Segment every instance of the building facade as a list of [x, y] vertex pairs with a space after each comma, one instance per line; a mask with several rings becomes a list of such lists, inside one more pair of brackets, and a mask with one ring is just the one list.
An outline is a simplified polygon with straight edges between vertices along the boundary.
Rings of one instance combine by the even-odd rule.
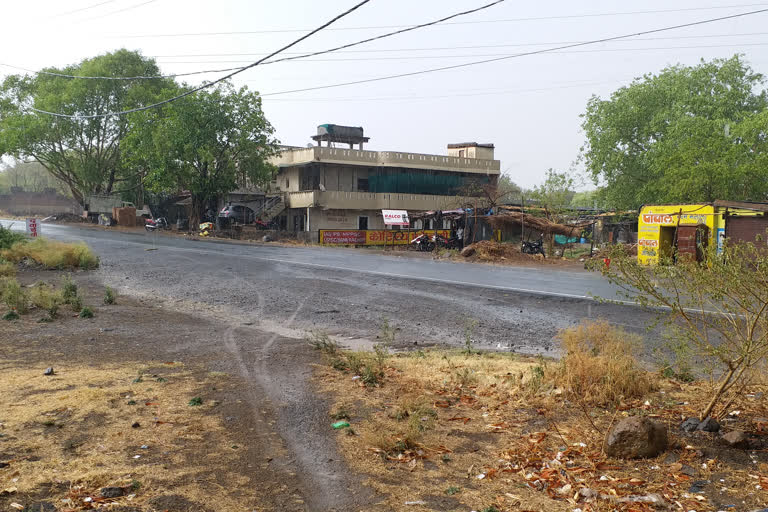
[[[357, 132], [327, 128], [334, 125], [322, 125], [323, 133], [313, 138], [318, 141], [318, 146], [303, 148], [287, 147], [271, 162], [278, 167], [274, 187], [279, 193], [267, 215], [275, 219], [281, 229], [297, 231], [340, 230], [367, 230], [384, 229], [381, 209], [417, 211], [448, 210], [471, 204], [474, 196], [482, 195], [483, 187], [495, 184], [500, 173], [500, 162], [493, 158], [494, 145], [470, 143], [448, 145], [448, 155], [438, 155], [388, 151], [372, 151], [360, 149], [368, 138], [362, 136], [362, 128]], [[343, 133], [343, 141], [330, 138], [328, 132]], [[350, 148], [328, 147], [335, 142], [349, 144]]]

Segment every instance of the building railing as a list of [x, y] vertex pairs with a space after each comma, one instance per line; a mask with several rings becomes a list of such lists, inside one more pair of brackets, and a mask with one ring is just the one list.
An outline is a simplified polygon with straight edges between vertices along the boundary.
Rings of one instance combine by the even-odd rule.
[[428, 210], [440, 209], [445, 210], [452, 209], [477, 202], [480, 198], [456, 196], [448, 196], [417, 194], [380, 193], [332, 191], [304, 191], [302, 192], [289, 192], [285, 194], [286, 205], [290, 208], [320, 207], [332, 209], [395, 209]]
[[350, 163], [361, 165], [382, 166], [399, 166], [406, 167], [493, 172], [497, 173], [500, 169], [500, 161], [460, 157], [388, 151], [379, 152], [375, 151], [321, 147], [316, 147], [283, 151], [274, 159], [273, 163], [283, 166], [318, 161]]

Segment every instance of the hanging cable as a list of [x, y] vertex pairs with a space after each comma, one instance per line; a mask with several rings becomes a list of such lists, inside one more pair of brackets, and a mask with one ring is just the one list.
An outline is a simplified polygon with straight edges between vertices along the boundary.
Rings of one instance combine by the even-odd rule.
[[[506, 0], [496, 0], [474, 9], [456, 13], [439, 19], [365, 39], [324, 50], [270, 61], [262, 62], [263, 65], [306, 58], [329, 53], [383, 39], [408, 32], [442, 23], [448, 20], [482, 11], [505, 1]], [[157, 76], [112, 77], [104, 76], [80, 76], [44, 71], [34, 71], [19, 67], [0, 63], [0, 65], [33, 73], [65, 78], [80, 79], [119, 80], [128, 80], [170, 78], [200, 74], [227, 72], [244, 68], [236, 67], [213, 70], [207, 70], [169, 75]]]
[[327, 22], [301, 37], [273, 52], [270, 55], [215, 80], [189, 90], [184, 93], [162, 101], [149, 105], [121, 111], [102, 114], [80, 115], [74, 115], [64, 114], [46, 111], [29, 106], [28, 108], [33, 111], [39, 113], [58, 117], [74, 119], [90, 119], [110, 117], [148, 110], [173, 102], [215, 85], [228, 79], [250, 68], [257, 66], [268, 59], [279, 54], [283, 51], [296, 45], [305, 40], [358, 9], [372, 0], [363, 0]]
[[499, 57], [429, 69], [386, 76], [319, 86], [261, 94], [263, 97], [339, 87], [387, 80], [461, 68], [539, 54], [555, 52], [560, 50], [608, 42], [638, 36], [696, 26], [763, 13], [768, 12], [768, 8], [758, 10], [688, 23], [622, 35], [603, 38], [577, 43]]

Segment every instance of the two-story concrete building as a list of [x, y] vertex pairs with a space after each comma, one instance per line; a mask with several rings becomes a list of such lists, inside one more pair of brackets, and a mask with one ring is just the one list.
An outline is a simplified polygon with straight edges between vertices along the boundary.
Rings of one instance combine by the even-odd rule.
[[[368, 230], [385, 228], [380, 210], [387, 209], [416, 211], [449, 210], [472, 203], [472, 197], [481, 194], [483, 185], [495, 184], [500, 172], [500, 162], [494, 159], [494, 146], [490, 144], [467, 143], [449, 144], [447, 156], [393, 151], [371, 151], [362, 149], [368, 138], [363, 136], [362, 128], [340, 127], [336, 125], [321, 125], [314, 139], [319, 145], [310, 147], [285, 147], [273, 161], [279, 170], [274, 184], [280, 195], [268, 201], [264, 216], [277, 219], [282, 229], [316, 232], [320, 229], [345, 230]], [[330, 147], [338, 144], [348, 144], [349, 148]]]

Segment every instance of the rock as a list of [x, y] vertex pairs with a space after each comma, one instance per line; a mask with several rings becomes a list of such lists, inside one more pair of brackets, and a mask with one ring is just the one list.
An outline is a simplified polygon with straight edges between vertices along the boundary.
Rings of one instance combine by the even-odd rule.
[[587, 499], [594, 499], [598, 497], [599, 497], [599, 493], [596, 491], [592, 489], [588, 488], [581, 488], [578, 492], [578, 493], [582, 498]]
[[471, 246], [464, 247], [459, 254], [463, 257], [469, 257], [473, 255], [476, 251], [475, 247]]
[[691, 432], [695, 431], [698, 427], [700, 423], [699, 419], [694, 417], [690, 417], [683, 422], [680, 427], [683, 431], [687, 432]]
[[663, 461], [664, 464], [672, 464], [678, 462], [678, 461], [680, 457], [677, 453], [671, 452], [666, 455]]
[[47, 367], [44, 372], [44, 376], [51, 376], [55, 374], [53, 367]]
[[5, 462], [0, 462], [0, 469], [3, 468], [9, 467], [10, 465], [9, 463]]
[[274, 241], [274, 238], [269, 235], [264, 235], [261, 240], [263, 241], [261, 242], [270, 242]]
[[56, 507], [52, 503], [45, 501], [40, 502], [35, 502], [28, 505], [23, 508], [22, 512], [57, 512]]
[[606, 439], [604, 448], [607, 455], [619, 458], [643, 458], [654, 457], [665, 451], [668, 445], [667, 431], [664, 425], [644, 417], [632, 416], [621, 420], [612, 427]]
[[744, 431], [736, 430], [727, 433], [722, 436], [722, 440], [729, 446], [733, 448], [740, 449], [749, 449], [749, 440], [747, 435]]
[[692, 467], [688, 465], [682, 464], [680, 469], [680, 473], [692, 477], [696, 475], [696, 470]]
[[105, 487], [100, 489], [100, 493], [103, 498], [117, 498], [125, 495], [125, 491], [123, 487], [111, 486], [109, 487]]
[[140, 428], [140, 426], [141, 426], [139, 422], [135, 422], [130, 426], [133, 428]]
[[711, 483], [709, 480], [695, 480], [691, 485], [688, 492], [693, 493], [700, 493], [704, 492], [704, 488]]
[[666, 509], [671, 508], [661, 495], [656, 493], [652, 493], [645, 495], [631, 495], [617, 499], [616, 501], [620, 503], [646, 503], [651, 504], [658, 509]]
[[698, 425], [697, 430], [708, 432], [718, 432], [720, 429], [720, 425], [718, 421], [711, 417], [707, 417]]

